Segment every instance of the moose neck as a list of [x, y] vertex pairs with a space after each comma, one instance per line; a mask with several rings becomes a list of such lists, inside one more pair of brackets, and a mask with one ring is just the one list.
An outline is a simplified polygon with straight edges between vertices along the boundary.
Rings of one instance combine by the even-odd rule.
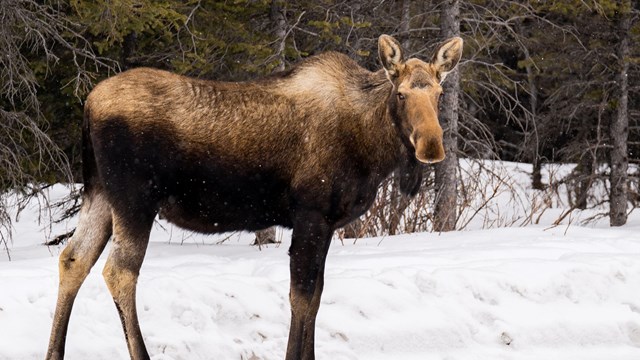
[[[333, 53], [326, 53], [308, 59], [290, 70], [277, 76], [254, 83], [267, 91], [288, 99], [295, 104], [297, 115], [308, 114], [310, 118], [317, 119], [320, 113], [324, 113], [323, 120], [310, 122], [309, 126], [335, 130], [336, 138], [351, 139], [355, 153], [351, 155], [360, 160], [362, 166], [385, 176], [396, 168], [406, 154], [400, 132], [388, 110], [389, 98], [392, 94], [393, 86], [383, 70], [371, 72], [361, 67], [354, 61], [343, 54]], [[321, 130], [317, 133], [327, 133]], [[331, 140], [327, 138], [319, 141]]]
[[362, 107], [354, 106], [354, 111], [360, 111], [360, 117], [365, 128], [370, 130], [366, 133], [372, 137], [369, 142], [374, 148], [371, 151], [379, 154], [378, 160], [383, 167], [388, 167], [395, 168], [402, 157], [406, 156], [405, 146], [402, 137], [403, 135], [392, 117], [388, 107], [390, 95], [392, 96], [393, 85], [388, 79], [384, 70], [370, 73], [360, 81], [362, 96], [365, 99]]
[[[386, 122], [391, 121], [388, 110], [388, 103], [392, 90], [393, 86], [386, 76], [385, 71], [381, 70], [376, 72], [366, 74], [358, 83], [359, 89], [359, 93], [357, 97], [362, 103], [362, 107], [355, 107], [355, 109], [359, 109], [365, 114], [365, 118], [377, 122], [382, 121]], [[352, 102], [356, 103], [359, 101], [355, 100]], [[379, 122], [377, 125], [380, 126]]]

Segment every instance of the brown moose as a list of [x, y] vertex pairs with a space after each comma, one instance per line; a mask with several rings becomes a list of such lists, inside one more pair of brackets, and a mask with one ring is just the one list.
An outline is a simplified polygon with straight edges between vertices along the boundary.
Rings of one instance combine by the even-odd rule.
[[100, 82], [89, 95], [85, 105], [83, 131], [83, 203], [76, 232], [59, 258], [59, 292], [46, 359], [62, 359], [70, 314], [78, 290], [107, 243], [113, 235], [111, 250], [103, 274], [121, 319], [131, 359], [149, 359], [138, 322], [136, 307], [136, 284], [155, 216], [159, 213], [177, 226], [204, 233], [262, 229], [275, 225], [293, 228], [290, 250], [290, 285], [291, 321], [286, 360], [314, 359], [314, 328], [323, 286], [325, 260], [334, 231], [362, 215], [371, 206], [380, 183], [394, 171], [400, 175], [402, 192], [413, 196], [421, 183], [420, 163], [435, 163], [445, 158], [441, 128], [438, 121], [438, 100], [442, 90], [440, 85], [446, 74], [454, 69], [461, 56], [463, 39], [452, 38], [439, 47], [430, 64], [414, 58], [406, 60], [398, 41], [384, 34], [378, 40], [382, 70], [371, 73], [343, 54], [327, 53], [309, 58], [286, 72], [255, 81], [239, 83], [205, 81], [147, 68], [133, 69]]

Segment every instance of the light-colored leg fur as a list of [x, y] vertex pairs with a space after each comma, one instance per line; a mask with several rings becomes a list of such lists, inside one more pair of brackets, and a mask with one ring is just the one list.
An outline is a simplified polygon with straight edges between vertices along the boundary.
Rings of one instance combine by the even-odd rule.
[[46, 360], [63, 360], [66, 336], [70, 316], [75, 298], [83, 282], [104, 249], [106, 244], [112, 233], [112, 218], [110, 206], [104, 197], [98, 192], [84, 195], [78, 226], [73, 236], [59, 258], [59, 287], [58, 296]]
[[132, 360], [145, 360], [149, 358], [143, 339], [138, 320], [136, 306], [136, 288], [139, 271], [145, 255], [153, 219], [153, 215], [143, 221], [132, 221], [113, 212], [113, 224], [114, 238], [110, 254], [103, 272], [106, 283], [112, 295], [117, 309], [120, 316], [128, 347]]

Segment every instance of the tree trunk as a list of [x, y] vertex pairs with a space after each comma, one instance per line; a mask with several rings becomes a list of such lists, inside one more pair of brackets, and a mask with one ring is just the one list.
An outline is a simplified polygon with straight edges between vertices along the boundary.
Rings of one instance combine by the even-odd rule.
[[593, 182], [594, 164], [594, 160], [591, 152], [587, 151], [580, 159], [578, 166], [578, 183], [576, 189], [576, 200], [575, 207], [578, 209], [585, 210], [588, 205], [588, 192]]
[[[531, 156], [530, 157], [533, 165], [532, 176], [532, 188], [536, 190], [544, 190], [545, 187], [542, 181], [541, 169], [542, 167], [542, 160], [539, 152], [540, 146], [537, 127], [537, 112], [538, 94], [535, 79], [534, 69], [531, 62], [527, 61], [526, 68], [530, 99], [530, 112], [531, 110], [530, 124], [532, 128], [526, 136], [533, 137], [528, 140]], [[525, 55], [528, 60], [531, 58], [528, 50], [524, 48]]]
[[532, 167], [533, 165], [532, 176], [532, 188], [536, 190], [544, 190], [545, 186], [543, 182], [542, 181], [542, 173], [541, 175], [542, 162], [539, 156], [534, 156], [532, 163], [533, 161]]
[[410, 24], [411, 16], [410, 12], [412, 0], [402, 0], [402, 10], [400, 22], [400, 30], [402, 42], [401, 41], [402, 47], [406, 50], [411, 48], [410, 32]]
[[[459, 73], [457, 69], [446, 77], [443, 87], [443, 96], [440, 106], [440, 121], [444, 131], [444, 143], [446, 156], [445, 160], [435, 166], [435, 182], [436, 192], [434, 216], [434, 231], [450, 231], [455, 230], [457, 215], [457, 178], [456, 174], [458, 163], [457, 155], [459, 91]], [[441, 34], [444, 39], [460, 35], [460, 21], [459, 0], [446, 0], [443, 4], [440, 22]]]
[[135, 51], [137, 44], [137, 33], [134, 31], [125, 36], [123, 40], [121, 52], [121, 56], [120, 65], [123, 71], [127, 70], [135, 66], [134, 62], [131, 61], [131, 57], [132, 57]]
[[285, 52], [287, 32], [286, 25], [286, 20], [283, 8], [281, 6], [278, 0], [272, 0], [270, 10], [270, 20], [274, 27], [274, 34], [277, 39], [276, 46], [275, 55], [278, 61], [278, 65], [273, 69], [276, 71], [281, 71], [285, 70]]
[[610, 226], [620, 226], [626, 224], [627, 218], [627, 180], [628, 158], [627, 143], [629, 131], [628, 125], [629, 121], [628, 102], [628, 81], [630, 45], [629, 33], [631, 20], [630, 15], [630, 1], [624, 1], [620, 6], [619, 16], [617, 21], [619, 41], [617, 46], [618, 66], [619, 70], [617, 82], [618, 86], [618, 94], [617, 115], [611, 120], [610, 131], [611, 142], [610, 163], [611, 168], [610, 179], [611, 186], [610, 193]]

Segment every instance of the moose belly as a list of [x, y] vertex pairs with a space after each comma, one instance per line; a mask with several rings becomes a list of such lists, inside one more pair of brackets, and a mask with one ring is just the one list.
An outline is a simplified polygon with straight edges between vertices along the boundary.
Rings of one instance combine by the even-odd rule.
[[217, 143], [228, 143], [225, 139], [209, 143], [181, 141], [178, 131], [167, 126], [161, 127], [155, 123], [131, 125], [126, 119], [113, 118], [94, 125], [93, 132], [97, 167], [103, 184], [112, 205], [123, 210], [156, 208], [161, 216], [167, 220], [189, 230], [208, 233], [242, 230], [257, 230], [274, 225], [291, 226], [288, 214], [290, 208], [287, 178], [281, 164], [270, 161], [267, 153], [263, 158], [250, 158], [229, 150]]
[[219, 183], [210, 185], [189, 183], [185, 186], [177, 187], [166, 193], [159, 203], [159, 213], [160, 217], [183, 228], [204, 233], [213, 233], [242, 230], [255, 231], [275, 225], [290, 227], [291, 221], [287, 210], [289, 206], [286, 193], [281, 185], [266, 181], [238, 181], [225, 184]]

